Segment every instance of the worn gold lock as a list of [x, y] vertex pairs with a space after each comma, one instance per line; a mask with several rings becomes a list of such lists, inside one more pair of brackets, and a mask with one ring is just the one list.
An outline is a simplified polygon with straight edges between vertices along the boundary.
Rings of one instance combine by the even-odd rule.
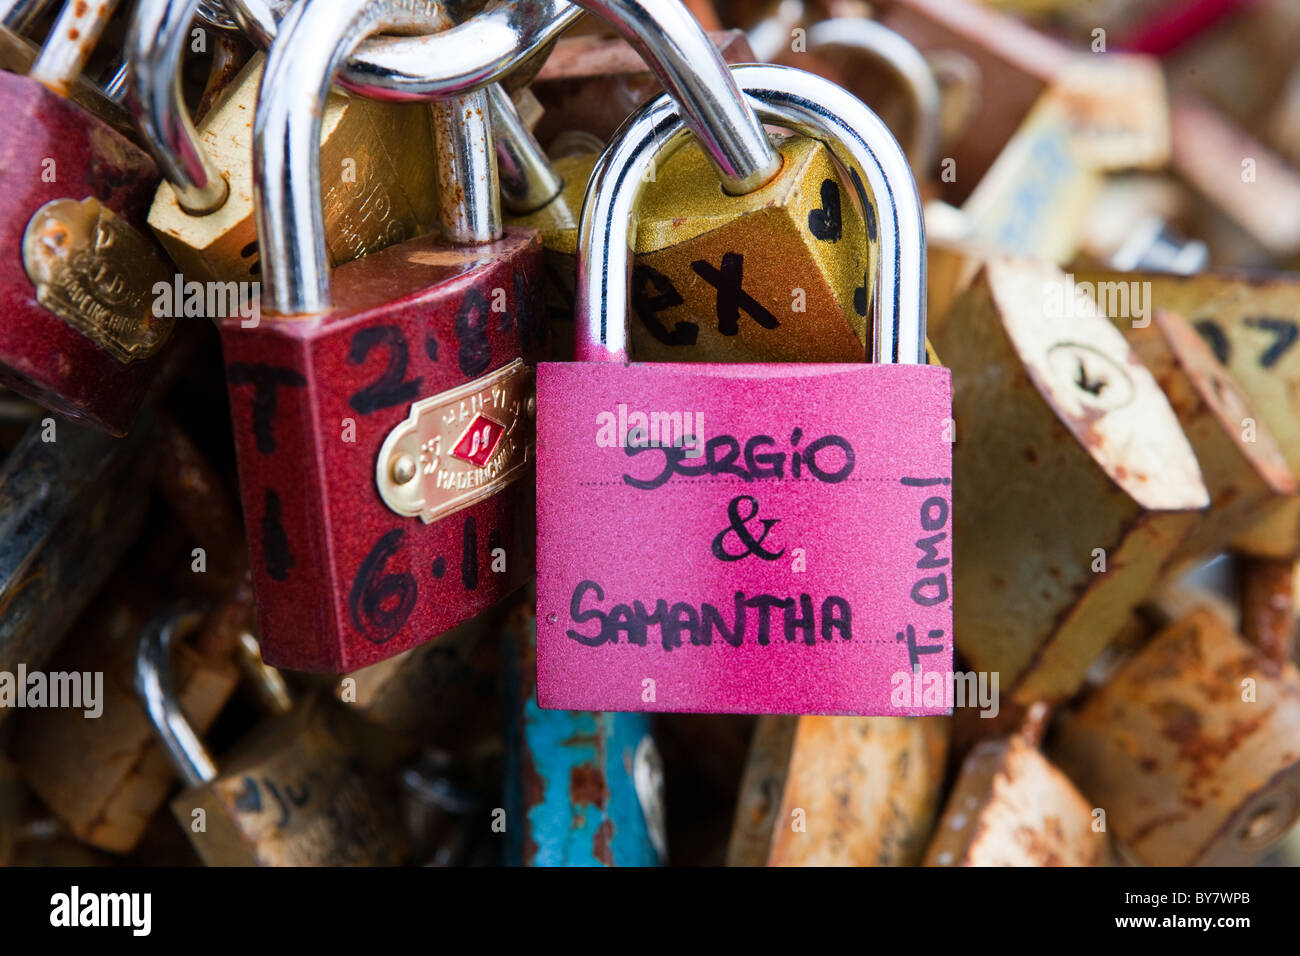
[[1195, 456], [1156, 380], [1090, 300], [1073, 298], [1069, 278], [1048, 264], [993, 258], [954, 307], [935, 344], [953, 371], [955, 417], [959, 431], [954, 452], [954, 481], [976, 505], [955, 510], [956, 609], [963, 622], [956, 635], [958, 649], [978, 670], [999, 671], [1002, 690], [1021, 703], [1069, 697], [1080, 685], [1088, 668], [1155, 582], [1209, 500]]
[[727, 858], [730, 866], [903, 866], [919, 864], [940, 802], [950, 722], [941, 718], [880, 717], [876, 718], [760, 716], [743, 777]]
[[394, 865], [402, 860], [404, 839], [396, 820], [395, 795], [380, 782], [381, 776], [365, 739], [344, 707], [324, 696], [311, 696], [256, 730], [225, 758], [221, 773], [178, 706], [168, 663], [169, 651], [181, 633], [198, 625], [199, 615], [184, 611], [155, 617], [140, 640], [136, 686], [161, 744], [188, 788], [171, 803], [174, 815], [207, 865], [303, 866], [308, 865]]
[[[327, 100], [322, 120], [321, 152], [322, 194], [330, 265], [337, 265], [429, 231], [436, 221], [437, 189], [434, 164], [428, 161], [433, 147], [428, 108], [420, 104], [384, 103], [351, 96], [335, 90]], [[228, 197], [214, 208], [186, 211], [171, 184], [162, 183], [154, 200], [148, 221], [186, 278], [214, 281], [256, 280], [260, 274], [253, 201], [252, 146], [254, 112], [265, 56], [259, 53], [239, 72], [198, 127], [200, 143], [228, 182]]]
[[1263, 657], [1208, 609], [1197, 610], [1158, 635], [1064, 721], [1051, 752], [1054, 759], [1106, 814], [1107, 826], [1125, 851], [1143, 864], [1161, 866], [1211, 865], [1242, 866], [1256, 861], [1300, 819], [1300, 673], [1290, 663], [1279, 666]]

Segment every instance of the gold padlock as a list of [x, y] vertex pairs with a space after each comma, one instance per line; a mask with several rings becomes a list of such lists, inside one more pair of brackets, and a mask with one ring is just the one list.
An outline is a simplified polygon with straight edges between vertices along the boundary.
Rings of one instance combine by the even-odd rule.
[[1200, 609], [1163, 631], [1065, 719], [1051, 751], [1054, 759], [1106, 814], [1107, 826], [1125, 850], [1143, 864], [1161, 866], [1211, 865], [1240, 866], [1254, 863], [1300, 819], [1300, 674], [1292, 664], [1278, 665], [1265, 659], [1210, 610]]
[[1081, 685], [1088, 668], [1162, 574], [1164, 566], [1210, 501], [1195, 456], [1157, 382], [1091, 300], [1074, 299], [1068, 277], [1048, 264], [995, 258], [986, 264], [972, 288], [957, 301], [935, 344], [953, 372], [955, 420], [954, 482], [975, 506], [956, 509], [955, 602], [963, 623], [957, 634], [957, 648], [979, 670], [1000, 672], [1001, 687], [1020, 703], [1067, 698]]
[[169, 652], [181, 633], [197, 627], [200, 617], [190, 610], [156, 617], [141, 635], [135, 685], [160, 743], [188, 788], [171, 802], [172, 811], [207, 866], [396, 865], [404, 855], [404, 838], [397, 823], [395, 794], [379, 782], [379, 763], [368, 749], [370, 745], [345, 708], [329, 698], [314, 694], [256, 730], [223, 760], [227, 769], [221, 772], [178, 706], [168, 663]]
[[[778, 177], [751, 193], [734, 197], [723, 192], [703, 151], [694, 142], [680, 149], [657, 171], [639, 206], [633, 278], [633, 348], [648, 361], [680, 361], [706, 356], [712, 361], [840, 361], [859, 350], [865, 334], [867, 248], [861, 215], [841, 183], [830, 152], [822, 143], [804, 137], [790, 137], [774, 141], [783, 164]], [[576, 268], [577, 214], [595, 155], [563, 157], [554, 163], [565, 184], [564, 192], [544, 209], [510, 221], [541, 230], [551, 284], [571, 296]], [[552, 313], [552, 323], [572, 321], [572, 302], [561, 299]], [[571, 344], [572, 336], [561, 323], [552, 332], [553, 341]]]
[[727, 857], [729, 866], [903, 866], [919, 864], [938, 809], [948, 743], [948, 721], [940, 718], [882, 717], [878, 718], [765, 716], [759, 719], [745, 769]]
[[[398, 104], [373, 101], [334, 91], [327, 101], [323, 118], [320, 163], [330, 265], [337, 265], [431, 230], [436, 221], [437, 185], [434, 164], [427, 161], [433, 147], [428, 108], [421, 104]], [[259, 273], [252, 176], [252, 143], [254, 108], [266, 55], [258, 53], [243, 67], [199, 126], [200, 140], [228, 182], [229, 194], [221, 206], [206, 212], [187, 213], [169, 182], [159, 186], [148, 222], [186, 278], [210, 281], [253, 280]]]

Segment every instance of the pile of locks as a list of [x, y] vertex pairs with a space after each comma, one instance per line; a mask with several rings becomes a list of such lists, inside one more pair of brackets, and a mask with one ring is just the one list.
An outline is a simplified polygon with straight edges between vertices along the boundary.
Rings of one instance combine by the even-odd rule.
[[1300, 694], [1292, 574], [1300, 549], [1300, 274], [1300, 129], [1300, 6], [1286, 1], [742, 0], [296, 0], [0, 0], [0, 184], [0, 864], [1179, 865], [1300, 861]]

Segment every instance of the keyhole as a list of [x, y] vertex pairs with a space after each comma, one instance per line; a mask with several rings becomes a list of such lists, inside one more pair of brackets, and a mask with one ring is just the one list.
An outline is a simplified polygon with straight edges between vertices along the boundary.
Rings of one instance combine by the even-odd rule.
[[1061, 343], [1048, 350], [1047, 363], [1058, 386], [1058, 394], [1065, 399], [1064, 388], [1068, 387], [1075, 400], [1086, 406], [1108, 410], [1120, 408], [1132, 401], [1135, 393], [1134, 381], [1127, 370], [1107, 354], [1093, 346], [1080, 343]]
[[1078, 361], [1075, 383], [1080, 389], [1095, 397], [1100, 397], [1107, 383], [1102, 376], [1095, 379], [1089, 377], [1087, 365], [1080, 357]]

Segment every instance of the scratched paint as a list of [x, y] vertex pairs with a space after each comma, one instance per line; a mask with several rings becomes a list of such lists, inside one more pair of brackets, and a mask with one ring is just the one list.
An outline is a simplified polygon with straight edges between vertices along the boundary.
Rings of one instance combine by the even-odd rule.
[[[662, 862], [656, 839], [662, 846], [657, 760], [649, 758], [651, 726], [648, 714], [543, 710], [537, 706], [534, 662], [535, 618], [512, 619], [510, 637], [519, 652], [510, 656], [519, 665], [509, 677], [508, 698], [514, 706], [510, 728], [507, 801], [510, 841], [507, 860], [513, 865], [550, 866], [654, 866]], [[639, 771], [642, 795], [637, 794]], [[510, 826], [521, 819], [523, 827]]]

